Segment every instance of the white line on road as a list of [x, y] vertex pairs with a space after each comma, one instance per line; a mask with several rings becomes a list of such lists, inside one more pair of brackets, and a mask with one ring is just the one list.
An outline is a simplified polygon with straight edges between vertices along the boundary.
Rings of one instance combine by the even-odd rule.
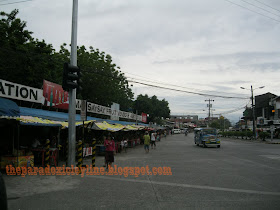
[[208, 190], [222, 191], [240, 193], [256, 194], [265, 195], [269, 195], [280, 196], [280, 192], [273, 192], [261, 191], [251, 190], [237, 189], [229, 188], [215, 187], [207, 186], [195, 185], [185, 184], [175, 183], [165, 182], [161, 182], [146, 180], [141, 180], [125, 178], [116, 178], [105, 176], [85, 176], [87, 177], [91, 177], [95, 178], [112, 180], [119, 181], [131, 182], [138, 183], [152, 184], [166, 186], [180, 187], [189, 188], [199, 189]]

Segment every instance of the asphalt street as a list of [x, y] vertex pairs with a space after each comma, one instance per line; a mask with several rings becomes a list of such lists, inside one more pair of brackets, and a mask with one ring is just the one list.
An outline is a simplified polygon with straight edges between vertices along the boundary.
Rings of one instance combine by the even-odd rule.
[[[4, 176], [7, 188], [9, 209], [112, 209], [241, 209], [280, 209], [280, 145], [244, 141], [232, 139], [222, 139], [220, 148], [204, 148], [195, 146], [192, 133], [186, 137], [182, 134], [178, 134], [164, 138], [157, 145], [156, 149], [152, 150], [146, 155], [142, 145], [130, 149], [125, 153], [117, 154], [115, 158], [115, 164], [120, 167], [170, 167], [173, 175], [139, 175], [139, 177], [118, 175], [103, 175], [98, 176], [88, 175], [84, 177], [79, 176]], [[100, 156], [97, 160], [97, 167], [101, 167], [104, 162], [104, 157]]]

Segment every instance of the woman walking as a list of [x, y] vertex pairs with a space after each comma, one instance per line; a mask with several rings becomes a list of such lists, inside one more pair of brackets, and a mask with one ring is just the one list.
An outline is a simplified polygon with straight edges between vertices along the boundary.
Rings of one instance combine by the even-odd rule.
[[114, 155], [115, 147], [115, 143], [112, 139], [110, 134], [108, 134], [108, 136], [106, 140], [104, 141], [104, 145], [106, 149], [105, 154], [106, 168], [107, 170], [109, 165], [111, 168], [111, 166], [114, 161]]

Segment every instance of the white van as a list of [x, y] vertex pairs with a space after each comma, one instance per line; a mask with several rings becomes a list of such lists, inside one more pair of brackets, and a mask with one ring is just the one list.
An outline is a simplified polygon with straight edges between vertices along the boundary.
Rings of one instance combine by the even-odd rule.
[[173, 134], [180, 134], [181, 133], [181, 129], [173, 129]]

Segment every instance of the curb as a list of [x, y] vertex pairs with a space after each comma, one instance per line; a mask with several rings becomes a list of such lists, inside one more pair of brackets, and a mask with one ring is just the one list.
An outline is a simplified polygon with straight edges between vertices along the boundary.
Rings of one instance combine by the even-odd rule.
[[[237, 138], [231, 138], [222, 137], [221, 140], [226, 140], [226, 139], [231, 140], [237, 140], [245, 142], [256, 143], [267, 143], [264, 141], [259, 141], [247, 139], [238, 139], [240, 138], [236, 139]], [[224, 139], [222, 138], [226, 138]]]

